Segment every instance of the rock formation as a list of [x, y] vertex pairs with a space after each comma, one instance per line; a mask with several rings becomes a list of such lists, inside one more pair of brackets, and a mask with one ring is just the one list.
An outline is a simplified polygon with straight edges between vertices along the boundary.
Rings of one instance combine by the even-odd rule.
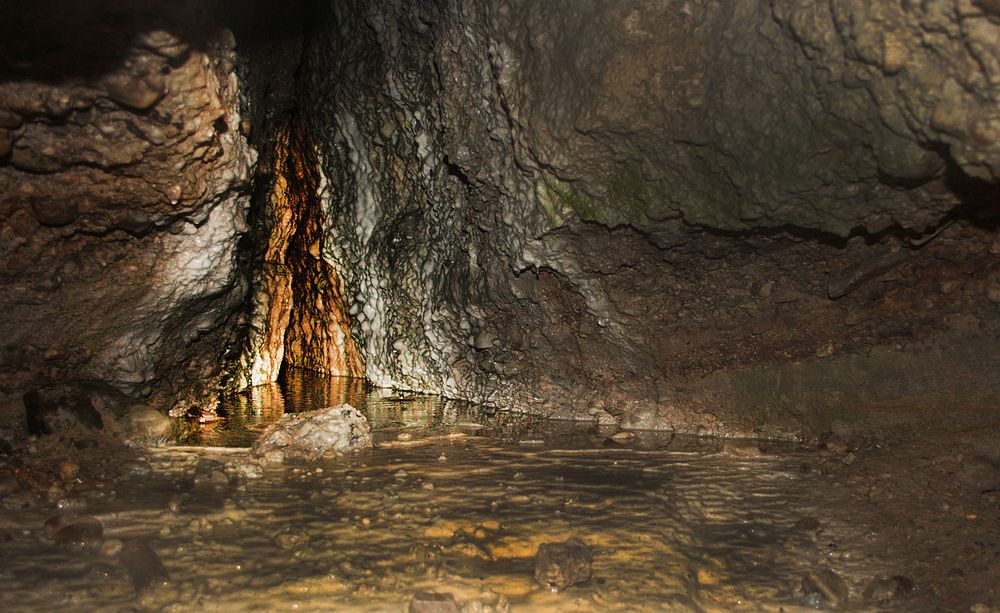
[[223, 3], [91, 1], [0, 11], [7, 32], [0, 43], [0, 205], [3, 258], [2, 362], [5, 394], [19, 393], [35, 380], [86, 375], [179, 411], [210, 402], [213, 393], [274, 380], [283, 364], [367, 377], [376, 384], [438, 392], [505, 407], [573, 418], [608, 412], [627, 425], [732, 434], [784, 435], [828, 425], [856, 405], [973, 405], [997, 401], [997, 207], [1000, 189], [1000, 12], [994, 0], [794, 2], [790, 0], [554, 1], [343, 0], [277, 7], [260, 0], [236, 9]]

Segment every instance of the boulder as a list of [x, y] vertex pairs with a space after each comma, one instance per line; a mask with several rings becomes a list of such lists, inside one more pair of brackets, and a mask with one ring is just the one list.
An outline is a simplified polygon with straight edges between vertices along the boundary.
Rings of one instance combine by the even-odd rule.
[[264, 430], [252, 448], [252, 456], [265, 463], [278, 462], [288, 459], [313, 460], [329, 454], [342, 454], [372, 447], [371, 430], [366, 418], [356, 409], [348, 404], [338, 406], [284, 416]]

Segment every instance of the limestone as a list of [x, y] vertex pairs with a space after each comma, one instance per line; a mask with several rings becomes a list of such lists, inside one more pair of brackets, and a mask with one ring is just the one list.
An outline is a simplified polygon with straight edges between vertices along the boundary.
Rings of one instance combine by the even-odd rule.
[[371, 429], [364, 415], [348, 404], [284, 416], [264, 430], [252, 448], [252, 456], [266, 463], [293, 459], [312, 461], [329, 454], [343, 454], [368, 448], [372, 446]]
[[[114, 20], [104, 19], [103, 1], [84, 11], [67, 1], [48, 6], [0, 7], [0, 20], [10, 26], [5, 43], [35, 58], [29, 64], [4, 63], [0, 94], [0, 283], [1, 335], [5, 346], [38, 348], [37, 354], [15, 363], [10, 382], [19, 390], [38, 381], [85, 377], [102, 380], [160, 406], [183, 398], [196, 403], [218, 390], [227, 352], [239, 334], [237, 323], [246, 293], [246, 269], [252, 257], [238, 254], [237, 244], [245, 232], [257, 154], [239, 128], [243, 121], [266, 115], [265, 107], [276, 102], [290, 71], [264, 69], [268, 62], [296, 64], [283, 49], [299, 44], [293, 34], [286, 43], [268, 43], [270, 58], [261, 58], [259, 73], [237, 75], [239, 64], [255, 54], [258, 45], [245, 39], [238, 58], [233, 31], [250, 24], [279, 24], [254, 1], [247, 5], [238, 20], [220, 15], [215, 3], [156, 2], [116, 8]], [[270, 129], [262, 119], [254, 124], [262, 136]], [[281, 12], [293, 25], [296, 10]]]
[[[0, 7], [14, 49], [35, 49], [35, 23], [46, 23], [46, 49], [31, 65], [5, 65], [0, 91], [0, 338], [6, 384], [19, 393], [41, 381], [83, 376], [104, 381], [157, 407], [211, 414], [218, 391], [272, 381], [284, 364], [365, 377], [374, 384], [441, 393], [518, 411], [685, 432], [788, 434], [810, 421], [802, 398], [787, 398], [750, 416], [721, 389], [691, 392], [706, 376], [822, 359], [828, 369], [860, 351], [931, 337], [946, 317], [965, 312], [993, 330], [997, 289], [986, 282], [981, 248], [994, 242], [990, 217], [1000, 175], [1000, 30], [994, 2], [871, 3], [864, 0], [713, 2], [473, 0], [457, 3], [356, 0], [320, 3], [309, 14], [255, 0], [233, 13], [220, 2], [158, 2], [122, 9], [111, 22], [88, 10], [51, 23], [46, 6]], [[925, 282], [948, 290], [927, 295]]]
[[[880, 304], [877, 298], [934, 268], [922, 255], [942, 247], [942, 222], [982, 185], [984, 206], [997, 181], [998, 68], [1000, 25], [978, 4], [962, 15], [932, 3], [907, 8], [854, 0], [816, 3], [804, 10], [798, 2], [587, 2], [475, 1], [408, 11], [389, 0], [330, 4], [319, 14], [303, 83], [310, 93], [308, 119], [320, 151], [325, 239], [319, 254], [338, 273], [366, 376], [376, 384], [438, 392], [532, 413], [582, 416], [589, 408], [580, 397], [600, 396], [623, 427], [723, 432], [743, 410], [693, 398], [685, 392], [692, 382], [715, 372], [824, 356], [841, 310]], [[836, 338], [836, 355], [889, 342], [899, 319], [888, 307], [859, 323], [853, 347]], [[902, 308], [915, 317], [927, 309], [916, 286]], [[767, 419], [783, 419], [782, 432], [796, 429], [795, 419], [774, 411]], [[958, 311], [961, 292], [949, 294]], [[628, 391], [619, 384], [643, 381]]]

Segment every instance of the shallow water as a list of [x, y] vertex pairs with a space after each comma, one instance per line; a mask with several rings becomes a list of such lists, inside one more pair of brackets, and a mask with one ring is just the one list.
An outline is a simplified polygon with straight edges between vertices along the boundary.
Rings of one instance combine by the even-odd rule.
[[[719, 442], [648, 434], [620, 446], [592, 424], [525, 422], [504, 414], [487, 415], [464, 406], [422, 396], [394, 397], [334, 381], [323, 387], [306, 385], [283, 394], [281, 410], [304, 410], [345, 398], [366, 410], [381, 443], [373, 450], [345, 460], [270, 469], [261, 479], [237, 478], [234, 464], [247, 453], [244, 449], [177, 447], [151, 450], [144, 456], [151, 470], [89, 494], [76, 504], [105, 523], [105, 539], [140, 539], [157, 551], [171, 577], [169, 584], [136, 594], [129, 577], [106, 544], [103, 551], [69, 551], [48, 541], [41, 530], [46, 517], [38, 511], [3, 518], [14, 539], [4, 545], [0, 574], [0, 602], [9, 610], [38, 610], [58, 606], [81, 610], [346, 610], [405, 611], [410, 598], [420, 589], [452, 593], [465, 610], [582, 611], [791, 611], [799, 609], [801, 576], [830, 553], [796, 523], [805, 516], [824, 517], [799, 486], [798, 455], [793, 452], [747, 456], [724, 452]], [[593, 548], [593, 581], [555, 594], [533, 582], [531, 561], [540, 543], [561, 541], [575, 536]], [[186, 441], [230, 445], [244, 443], [279, 413], [277, 406], [247, 404], [239, 415]], [[196, 465], [214, 459], [226, 479], [195, 480]]]
[[178, 422], [177, 443], [184, 445], [239, 447], [249, 446], [264, 428], [285, 413], [295, 413], [348, 403], [363, 412], [371, 425], [376, 442], [392, 438], [401, 432], [418, 432], [425, 436], [434, 433], [445, 433], [464, 427], [463, 432], [481, 434], [507, 442], [521, 443], [535, 437], [558, 441], [563, 445], [592, 445], [586, 433], [592, 426], [561, 422], [551, 422], [530, 416], [487, 410], [467, 403], [443, 398], [439, 396], [371, 387], [361, 378], [327, 377], [306, 371], [290, 371], [280, 384], [255, 387], [250, 393], [223, 397], [220, 401], [220, 413], [227, 418], [208, 423]]

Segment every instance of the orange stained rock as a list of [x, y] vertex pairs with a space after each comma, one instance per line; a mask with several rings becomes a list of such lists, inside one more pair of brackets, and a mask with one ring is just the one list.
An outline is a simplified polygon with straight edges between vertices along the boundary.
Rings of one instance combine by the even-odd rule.
[[340, 376], [364, 376], [363, 364], [351, 335], [340, 280], [334, 268], [322, 257], [323, 213], [318, 191], [319, 173], [315, 150], [308, 129], [301, 120], [289, 123], [276, 142], [275, 159], [275, 177], [265, 213], [265, 224], [268, 236], [262, 273], [259, 277], [255, 299], [254, 332], [244, 361], [247, 384], [257, 386], [275, 381], [283, 364]]

